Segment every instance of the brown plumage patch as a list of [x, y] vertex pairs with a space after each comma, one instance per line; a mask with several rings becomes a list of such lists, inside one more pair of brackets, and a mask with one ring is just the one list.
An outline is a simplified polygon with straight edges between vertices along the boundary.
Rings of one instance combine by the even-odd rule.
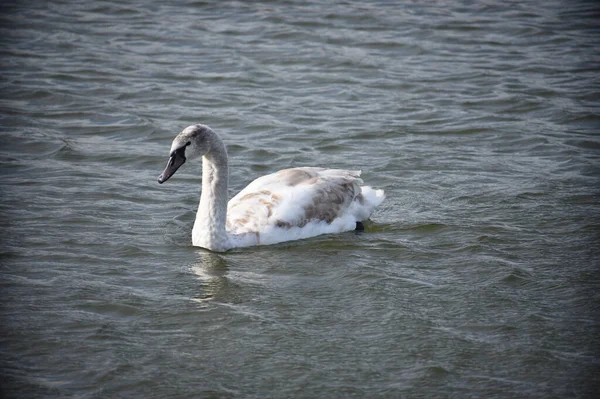
[[304, 170], [299, 169], [295, 168], [287, 169], [278, 172], [279, 178], [289, 186], [295, 186], [315, 176], [314, 175]]
[[268, 201], [263, 198], [260, 198], [259, 201], [262, 204], [267, 208], [267, 218], [270, 218], [272, 214], [273, 204], [272, 202]]
[[273, 209], [281, 200], [281, 196], [268, 190], [263, 190], [255, 192], [249, 193], [240, 198], [240, 200], [233, 206], [241, 206], [250, 201], [256, 201], [264, 207], [251, 207], [246, 210], [243, 216], [234, 219], [228, 222], [229, 227], [237, 226], [242, 227], [246, 230], [254, 231], [260, 227], [257, 224], [257, 219], [261, 214], [264, 209], [266, 212], [266, 219], [269, 219], [273, 214]]
[[244, 218], [239, 218], [235, 220], [236, 223], [241, 224], [247, 224], [249, 220], [248, 219], [247, 217], [242, 217]]
[[247, 194], [240, 198], [240, 201], [244, 201], [249, 199], [255, 196], [255, 193], [251, 193]]
[[319, 178], [318, 177], [314, 177], [309, 179], [302, 183], [308, 185], [317, 184], [319, 182]]
[[276, 194], [274, 195], [271, 191], [267, 190], [261, 190], [261, 191], [250, 193], [247, 194], [240, 198], [240, 201], [245, 201], [257, 196], [265, 195], [270, 196], [277, 196]]
[[273, 193], [270, 194], [272, 198], [275, 202], [279, 202], [281, 200], [281, 196], [277, 194]]
[[288, 228], [293, 226], [302, 227], [312, 221], [324, 221], [329, 224], [342, 214], [344, 209], [347, 209], [350, 203], [355, 197], [357, 186], [351, 182], [341, 182], [332, 185], [331, 182], [320, 187], [316, 181], [317, 186], [315, 194], [312, 199], [312, 203], [303, 207], [304, 214], [301, 219], [290, 221], [278, 220], [276, 226]]

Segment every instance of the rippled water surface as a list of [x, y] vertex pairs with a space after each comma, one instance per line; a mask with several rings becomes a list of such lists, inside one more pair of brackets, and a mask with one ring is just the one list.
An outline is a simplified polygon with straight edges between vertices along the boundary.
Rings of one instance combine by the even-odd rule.
[[[595, 1], [296, 2], [292, 1], [238, 2], [195, 1], [130, 3], [126, 1], [3, 2], [0, 11], [0, 155], [1, 293], [0, 380], [3, 397], [151, 398], [246, 397], [491, 397], [586, 398], [599, 394], [599, 308], [600, 8]], [[286, 167], [306, 165], [361, 169], [368, 184], [385, 189], [388, 197], [362, 233], [353, 232], [217, 254], [192, 247], [190, 235], [199, 196], [200, 164], [188, 163], [167, 185], [155, 181], [166, 162], [172, 137], [189, 124], [207, 123], [224, 137], [231, 159], [231, 196], [260, 175]]]

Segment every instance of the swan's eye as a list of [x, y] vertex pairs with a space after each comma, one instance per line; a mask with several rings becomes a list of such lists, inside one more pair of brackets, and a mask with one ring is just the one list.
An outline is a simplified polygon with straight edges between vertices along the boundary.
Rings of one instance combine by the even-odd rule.
[[189, 140], [185, 145], [186, 148], [188, 146], [191, 145], [191, 143]]
[[187, 144], [183, 146], [174, 150], [170, 155], [172, 157], [176, 155], [184, 158], [185, 160], [185, 149], [187, 146]]

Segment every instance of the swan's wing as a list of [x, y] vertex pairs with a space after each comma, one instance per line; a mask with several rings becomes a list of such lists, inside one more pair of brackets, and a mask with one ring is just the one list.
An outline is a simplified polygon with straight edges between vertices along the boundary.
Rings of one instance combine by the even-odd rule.
[[304, 167], [283, 170], [273, 174], [261, 177], [252, 182], [228, 203], [227, 229], [235, 233], [258, 232], [269, 226], [289, 228], [294, 227], [302, 227], [313, 221], [330, 223], [345, 214], [354, 202], [362, 202], [360, 171], [353, 171], [334, 169], [313, 168]]

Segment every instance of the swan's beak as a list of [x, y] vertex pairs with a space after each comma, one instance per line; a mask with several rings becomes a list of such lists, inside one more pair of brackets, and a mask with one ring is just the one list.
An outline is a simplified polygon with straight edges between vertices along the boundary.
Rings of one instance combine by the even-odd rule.
[[158, 178], [158, 183], [161, 184], [167, 180], [176, 172], [179, 167], [185, 163], [186, 159], [182, 152], [176, 150], [171, 156], [166, 167], [162, 173]]

